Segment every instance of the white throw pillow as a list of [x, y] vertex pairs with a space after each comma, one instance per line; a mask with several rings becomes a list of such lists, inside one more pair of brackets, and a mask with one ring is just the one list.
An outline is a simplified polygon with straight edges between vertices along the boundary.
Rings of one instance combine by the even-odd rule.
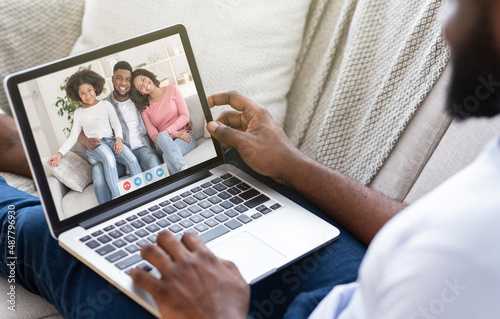
[[45, 160], [44, 164], [50, 171], [54, 177], [69, 188], [76, 191], [81, 192], [90, 184], [93, 182], [92, 177], [92, 165], [75, 153], [70, 151], [61, 158], [60, 165], [56, 167], [50, 166]]
[[267, 107], [280, 124], [283, 124], [286, 110], [286, 97], [293, 79], [296, 61], [302, 42], [302, 37], [310, 0], [276, 0], [272, 1], [256, 0], [252, 1], [232, 0], [197, 1], [193, 0], [173, 1], [154, 0], [150, 1], [122, 0], [103, 1], [97, 0], [87, 0], [82, 27], [82, 34], [74, 46], [72, 54], [101, 46], [173, 24], [181, 23], [185, 25], [191, 40], [194, 53], [207, 95], [221, 91], [236, 90], [256, 100]]

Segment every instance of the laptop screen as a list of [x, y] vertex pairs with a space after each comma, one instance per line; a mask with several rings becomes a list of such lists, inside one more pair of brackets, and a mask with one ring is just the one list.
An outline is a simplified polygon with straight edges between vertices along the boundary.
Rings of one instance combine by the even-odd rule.
[[90, 212], [90, 216], [128, 201], [180, 179], [204, 167], [221, 156], [220, 148], [206, 131], [205, 124], [211, 117], [191, 49], [183, 27], [175, 26], [75, 57], [23, 72], [8, 81], [17, 83], [17, 90], [10, 90], [12, 104], [21, 128], [25, 145], [40, 188], [43, 188], [43, 199], [46, 209], [53, 207], [52, 217], [57, 217], [57, 221], [74, 220], [79, 215]]

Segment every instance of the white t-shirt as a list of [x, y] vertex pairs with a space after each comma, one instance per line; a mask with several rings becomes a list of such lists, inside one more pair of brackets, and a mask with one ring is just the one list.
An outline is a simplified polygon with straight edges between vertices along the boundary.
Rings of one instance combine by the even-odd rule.
[[[78, 108], [74, 113], [74, 120], [70, 136], [68, 138], [58, 151], [64, 155], [74, 146], [78, 139], [79, 134], [83, 130], [86, 136], [90, 138], [116, 137], [122, 137], [122, 128], [115, 110], [111, 103], [105, 100], [101, 100], [94, 106], [87, 108]], [[113, 136], [113, 130], [115, 134]]]
[[142, 142], [140, 129], [139, 120], [136, 107], [132, 100], [128, 99], [127, 101], [121, 102], [117, 101], [118, 108], [122, 114], [125, 122], [126, 122], [129, 132], [130, 145], [132, 150], [136, 149], [140, 147], [147, 146]]
[[500, 138], [496, 138], [470, 166], [460, 172], [426, 196], [409, 207], [389, 221], [377, 235], [370, 246], [360, 268], [358, 283], [336, 287], [317, 307], [309, 318], [344, 318], [417, 319], [500, 318]]

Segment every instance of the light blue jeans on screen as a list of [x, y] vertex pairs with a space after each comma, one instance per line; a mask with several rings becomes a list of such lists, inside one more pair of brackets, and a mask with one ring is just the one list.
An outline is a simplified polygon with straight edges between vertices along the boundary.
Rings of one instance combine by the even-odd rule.
[[[112, 199], [112, 195], [107, 183], [106, 179], [103, 165], [100, 163], [96, 163], [92, 169], [92, 174], [94, 190], [98, 203], [101, 204], [109, 201]], [[162, 164], [155, 149], [145, 146], [131, 150], [132, 152], [138, 160], [143, 172]], [[118, 177], [122, 177], [127, 174], [125, 166], [117, 162], [117, 167]]]
[[117, 162], [123, 164], [129, 169], [131, 176], [139, 174], [143, 171], [142, 170], [137, 159], [129, 148], [125, 145], [123, 145], [123, 150], [120, 154], [116, 154], [114, 151], [115, 138], [101, 138], [101, 145], [91, 150], [86, 148], [86, 152], [88, 160], [92, 165], [99, 163], [103, 164], [105, 178], [113, 198], [119, 197], [120, 193], [118, 185], [118, 181]]
[[191, 137], [191, 142], [189, 143], [180, 138], [173, 139], [171, 136], [164, 132], [160, 132], [157, 136], [156, 144], [156, 148], [158, 153], [163, 159], [171, 176], [173, 174], [174, 174], [180, 171], [183, 166], [187, 165], [183, 157], [185, 155], [191, 151], [196, 147], [196, 141], [191, 133], [187, 132]]

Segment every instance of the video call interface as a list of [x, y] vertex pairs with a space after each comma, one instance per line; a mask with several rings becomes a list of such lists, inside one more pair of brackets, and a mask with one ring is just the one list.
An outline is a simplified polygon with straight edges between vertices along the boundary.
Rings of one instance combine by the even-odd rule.
[[[211, 137], [204, 134], [204, 116], [202, 107], [180, 36], [176, 34], [59, 71], [18, 85], [38, 151], [48, 179], [52, 197], [61, 221], [124, 195], [130, 193], [215, 157], [216, 151]], [[127, 85], [123, 81], [113, 81], [114, 66], [123, 61], [127, 62], [133, 70], [147, 70], [155, 76], [157, 81], [152, 84], [163, 90], [163, 98], [155, 107], [168, 110], [166, 118], [161, 120], [150, 118], [152, 113], [145, 114], [132, 98], [125, 103], [115, 103], [112, 108], [97, 108], [109, 95], [118, 94], [123, 101], [127, 95]], [[112, 127], [113, 109], [124, 131], [128, 130], [129, 141], [123, 140], [123, 148], [128, 147], [130, 152], [119, 155], [115, 149], [113, 143], [101, 143], [100, 148], [90, 153], [78, 139], [68, 152], [60, 158], [60, 163], [56, 166], [49, 164], [49, 160], [59, 151], [65, 142], [77, 133], [108, 131]], [[76, 102], [68, 97], [64, 88], [70, 76], [83, 69], [92, 70], [105, 80], [101, 94], [95, 96], [95, 106], [85, 107], [84, 102]], [[175, 123], [175, 128], [182, 124], [182, 128], [162, 135], [161, 140], [165, 139], [167, 135], [180, 147], [182, 154], [180, 158], [177, 150], [170, 152], [161, 148], [160, 135], [152, 137], [141, 129], [143, 122], [150, 132], [152, 124], [160, 134], [171, 121]], [[159, 165], [145, 168], [140, 164], [140, 171], [120, 164], [118, 156], [138, 157], [145, 152], [156, 154]], [[100, 176], [100, 183], [94, 180], [92, 170], [94, 165], [99, 165], [113, 157], [116, 162], [115, 168], [109, 164], [107, 172]], [[75, 125], [75, 111], [81, 108], [78, 119], [79, 125]], [[135, 87], [134, 83], [130, 82], [128, 95], [132, 94]], [[149, 139], [149, 146], [143, 142], [142, 138]], [[107, 154], [107, 159], [102, 159], [99, 154]], [[170, 158], [176, 158], [175, 165], [171, 164]], [[79, 93], [88, 87], [79, 86]], [[113, 174], [118, 174], [118, 182], [114, 179]], [[187, 121], [185, 114], [186, 107], [189, 115]], [[175, 99], [164, 95], [176, 95]], [[190, 133], [189, 139], [185, 133]], [[156, 146], [154, 139], [158, 139]]]

